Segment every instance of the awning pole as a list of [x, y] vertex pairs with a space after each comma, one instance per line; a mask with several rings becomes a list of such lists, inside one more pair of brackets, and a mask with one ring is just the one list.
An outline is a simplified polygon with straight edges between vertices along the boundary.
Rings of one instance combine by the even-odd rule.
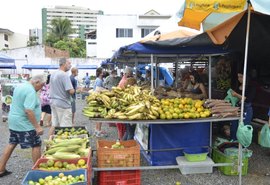
[[151, 93], [154, 94], [154, 84], [153, 80], [154, 82], [154, 76], [153, 67], [153, 63], [154, 57], [153, 59], [153, 54], [151, 54]]
[[[248, 0], [248, 11], [247, 24], [246, 35], [245, 50], [244, 63], [243, 80], [242, 94], [241, 103], [241, 109], [240, 122], [243, 122], [244, 106], [245, 95], [246, 81], [247, 62], [248, 50], [249, 40], [250, 22], [250, 13], [251, 15], [250, 8], [250, 3]], [[242, 146], [239, 142], [239, 155], [238, 162], [239, 180], [239, 185], [243, 184], [242, 183]]]

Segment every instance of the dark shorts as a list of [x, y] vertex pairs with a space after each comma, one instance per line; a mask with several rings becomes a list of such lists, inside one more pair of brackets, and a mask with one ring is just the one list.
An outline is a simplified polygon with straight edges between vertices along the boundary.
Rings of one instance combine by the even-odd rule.
[[72, 113], [75, 113], [76, 111], [76, 103], [74, 99], [71, 103], [72, 109]]
[[41, 146], [41, 139], [39, 135], [37, 135], [35, 130], [27, 131], [20, 131], [22, 132], [10, 130], [10, 134], [9, 143], [12, 144], [20, 144], [21, 148], [23, 149], [27, 148], [31, 148], [39, 146]]
[[42, 112], [44, 112], [48, 114], [51, 114], [51, 109], [50, 105], [46, 105], [41, 107]]

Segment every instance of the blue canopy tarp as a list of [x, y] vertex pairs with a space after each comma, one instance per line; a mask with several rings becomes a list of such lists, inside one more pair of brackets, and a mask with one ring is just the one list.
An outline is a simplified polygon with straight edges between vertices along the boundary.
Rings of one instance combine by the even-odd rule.
[[191, 55], [196, 54], [194, 55], [203, 54], [210, 54], [217, 53], [221, 54], [228, 53], [228, 51], [222, 47], [212, 44], [208, 45], [196, 46], [191, 46], [187, 47], [183, 46], [182, 47], [177, 45], [175, 46], [169, 46], [151, 45], [138, 42], [137, 42], [130, 45], [124, 46], [119, 49], [114, 55], [112, 59], [124, 58], [126, 56], [138, 56], [138, 58], [140, 54], [155, 54], [159, 55], [164, 54], [189, 54]]
[[16, 67], [13, 63], [13, 65], [9, 65], [5, 64], [6, 65], [0, 65], [0, 69], [16, 69]]
[[10, 57], [0, 53], [0, 63], [14, 63], [15, 61], [16, 60]]
[[101, 62], [101, 66], [113, 65], [117, 64], [109, 59], [107, 59]]
[[59, 67], [59, 65], [23, 65], [22, 68], [25, 69], [58, 69]]
[[79, 69], [97, 69], [97, 65], [77, 65], [76, 67]]

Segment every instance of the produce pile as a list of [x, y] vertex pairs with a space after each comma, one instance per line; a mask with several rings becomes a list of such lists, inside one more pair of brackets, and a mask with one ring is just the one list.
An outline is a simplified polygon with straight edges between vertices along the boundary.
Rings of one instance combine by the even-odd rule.
[[45, 146], [45, 150], [42, 157], [37, 160], [31, 171], [29, 171], [24, 179], [22, 184], [37, 185], [41, 185], [60, 184], [64, 185], [73, 184], [86, 184], [88, 180], [90, 183], [91, 171], [91, 161], [89, 153], [91, 152], [91, 148], [89, 146], [89, 134], [85, 127], [76, 126], [78, 127], [56, 127], [55, 130], [54, 135], [50, 136], [49, 140], [44, 140]]
[[39, 170], [52, 171], [59, 170], [63, 171], [70, 170], [74, 170], [84, 168], [86, 169], [87, 168], [86, 164], [86, 160], [82, 158], [81, 158], [76, 162], [66, 161], [56, 160], [48, 159], [45, 163], [45, 161], [38, 164], [37, 168], [35, 168]]
[[73, 176], [71, 175], [65, 176], [64, 173], [59, 173], [59, 175], [54, 177], [50, 175], [51, 176], [47, 176], [44, 178], [39, 178], [39, 180], [35, 182], [35, 181], [30, 180], [28, 183], [30, 185], [47, 185], [52, 184], [56, 185], [57, 184], [66, 185], [73, 184], [86, 181], [85, 180], [85, 176], [82, 174], [77, 176]]
[[115, 141], [117, 142], [103, 140], [99, 140], [97, 143], [97, 151], [98, 167], [126, 167], [139, 166], [140, 164], [140, 147], [138, 143], [134, 140], [124, 141]]
[[66, 128], [56, 129], [55, 133], [56, 133], [55, 137], [57, 138], [61, 138], [64, 139], [69, 138], [76, 137], [80, 135], [88, 134], [88, 131], [85, 129], [80, 127], [78, 128], [70, 127], [72, 128]]
[[211, 116], [211, 112], [210, 109], [204, 107], [204, 100], [195, 100], [191, 98], [184, 98], [164, 99], [164, 98], [160, 100], [153, 96], [149, 90], [140, 88], [139, 86], [128, 86], [127, 88], [123, 89], [117, 87], [113, 87], [111, 91], [107, 91], [95, 92], [88, 96], [87, 99], [88, 106], [83, 109], [83, 114], [88, 117], [93, 118], [117, 119], [130, 120], [134, 120], [175, 119], [186, 119], [205, 118]]
[[161, 119], [187, 119], [204, 118], [208, 117], [211, 115], [211, 111], [203, 106], [204, 102], [205, 101], [199, 100], [194, 100], [190, 98], [176, 98], [174, 99], [161, 99], [161, 107], [159, 108], [160, 118]]
[[44, 157], [48, 159], [74, 159], [87, 156], [89, 151], [91, 149], [87, 147], [88, 141], [89, 143], [89, 139], [88, 137], [86, 138], [73, 138], [65, 139], [53, 138], [49, 140], [45, 140], [44, 142], [46, 145], [46, 149], [44, 153]]
[[129, 86], [124, 89], [117, 87], [113, 87], [111, 91], [107, 91], [95, 92], [88, 96], [87, 99], [88, 106], [83, 109], [83, 114], [88, 117], [93, 118], [98, 118], [100, 117], [110, 119], [114, 118], [115, 119], [135, 120], [142, 119], [155, 119], [159, 118], [158, 107], [160, 106], [160, 102], [155, 96], [151, 95], [150, 91], [145, 89], [143, 90], [138, 86]]
[[225, 100], [211, 99], [205, 101], [205, 106], [209, 108], [211, 110], [213, 118], [214, 117], [222, 118], [229, 117], [238, 116], [240, 115], [239, 111], [240, 111], [239, 107], [233, 107], [230, 103]]

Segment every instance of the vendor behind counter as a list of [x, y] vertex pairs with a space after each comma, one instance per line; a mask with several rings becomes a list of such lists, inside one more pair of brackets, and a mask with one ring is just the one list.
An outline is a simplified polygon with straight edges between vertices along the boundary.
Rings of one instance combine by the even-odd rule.
[[184, 91], [190, 92], [197, 97], [193, 99], [207, 99], [208, 97], [205, 86], [204, 85], [200, 76], [197, 71], [193, 70], [189, 72], [189, 79], [186, 80], [183, 87]]

